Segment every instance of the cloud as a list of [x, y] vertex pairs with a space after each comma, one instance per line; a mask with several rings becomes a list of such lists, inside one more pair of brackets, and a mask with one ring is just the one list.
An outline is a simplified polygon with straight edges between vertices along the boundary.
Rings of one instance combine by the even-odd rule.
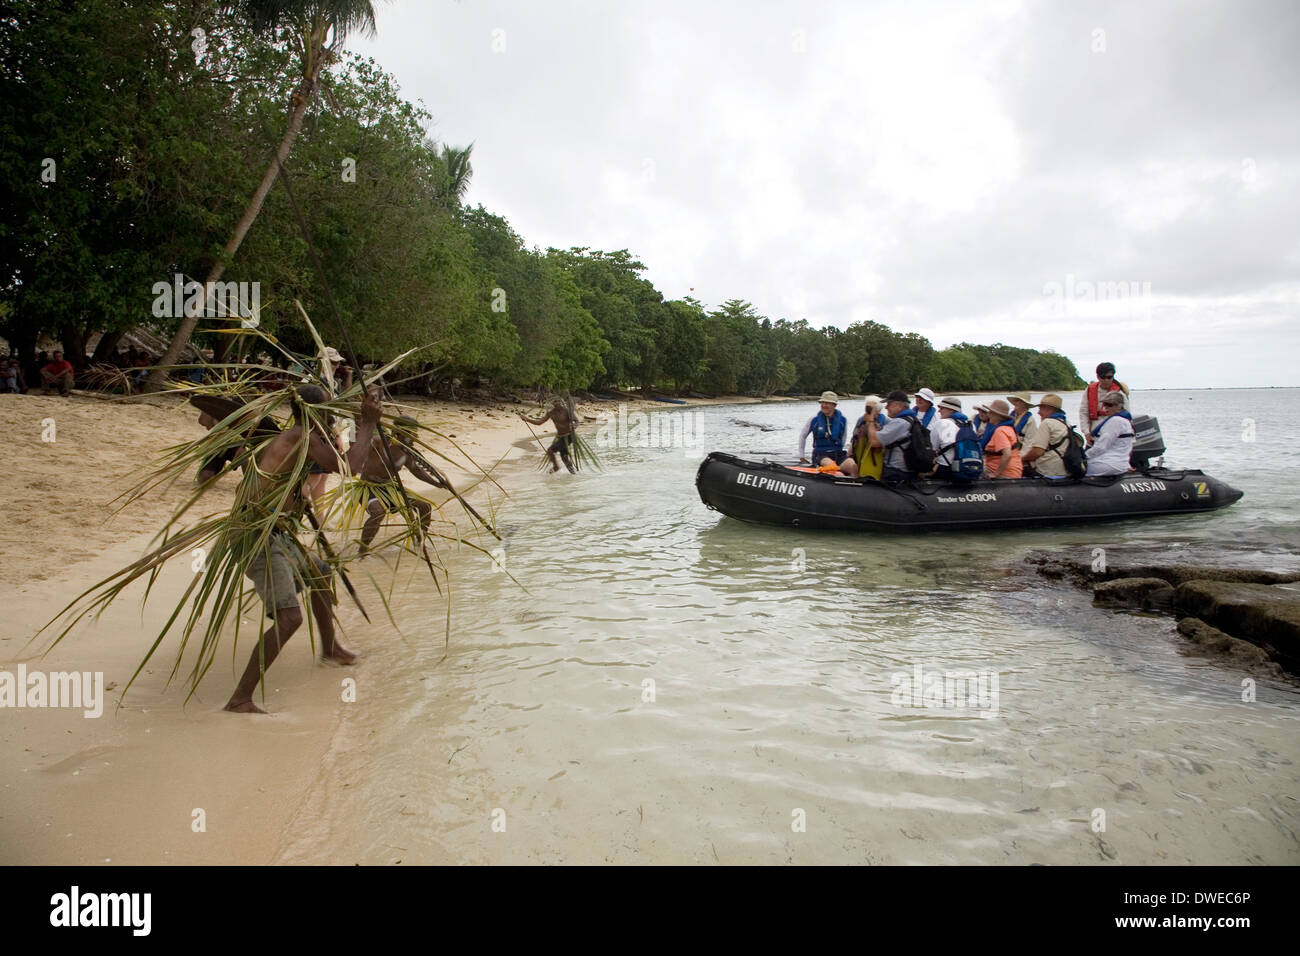
[[[709, 304], [745, 297], [764, 314], [838, 325], [869, 318], [925, 335], [939, 347], [966, 340], [1056, 349], [1087, 371], [1104, 357], [1148, 377], [1137, 385], [1300, 384], [1300, 373], [1273, 357], [1300, 324], [1300, 65], [1300, 6], [1289, 2], [998, 4], [781, 4], [593, 3], [532, 5], [497, 2], [405, 4], [380, 7], [378, 37], [351, 46], [375, 58], [438, 117], [434, 135], [453, 144], [476, 143], [470, 199], [506, 216], [530, 244], [629, 249], [649, 266], [647, 275], [669, 298], [691, 294]], [[1071, 321], [1053, 321], [1044, 289], [1070, 281], [1101, 286], [1142, 288], [1141, 316], [1116, 317], [1117, 302], [1073, 301]]]

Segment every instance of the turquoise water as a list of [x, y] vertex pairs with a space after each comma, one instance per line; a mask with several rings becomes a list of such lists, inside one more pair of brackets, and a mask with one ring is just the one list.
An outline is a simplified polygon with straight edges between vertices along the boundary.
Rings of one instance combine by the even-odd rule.
[[[1284, 426], [1300, 390], [1136, 392], [1135, 412], [1159, 416], [1172, 467], [1199, 467], [1246, 492], [1242, 501], [1221, 513], [1063, 529], [883, 538], [746, 525], [706, 510], [693, 487], [695, 471], [706, 451], [793, 453], [798, 429], [816, 405], [776, 403], [664, 411], [691, 417], [668, 432], [698, 447], [601, 449], [604, 473], [538, 479], [523, 462], [502, 477], [513, 496], [502, 508], [503, 552], [454, 556], [452, 641], [443, 645], [444, 605], [418, 580], [396, 603], [409, 645], [376, 629], [364, 643], [366, 673], [383, 698], [348, 712], [312, 802], [281, 851], [285, 860], [530, 862], [1071, 863], [1300, 863], [1296, 840], [1300, 694], [1290, 683], [1257, 679], [1218, 662], [1184, 656], [1170, 618], [1095, 610], [1089, 593], [1040, 580], [1022, 567], [1031, 548], [1138, 545], [1251, 548], [1265, 553], [1256, 562], [1281, 566], [1300, 543], [1289, 472], [1300, 460]], [[940, 691], [926, 703], [922, 679], [981, 680], [981, 694]]]

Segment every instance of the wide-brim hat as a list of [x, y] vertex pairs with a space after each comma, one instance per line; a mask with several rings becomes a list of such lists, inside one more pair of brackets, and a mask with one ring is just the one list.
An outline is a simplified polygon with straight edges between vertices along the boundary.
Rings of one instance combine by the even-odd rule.
[[1008, 402], [1019, 400], [1028, 406], [1033, 405], [1032, 398], [1032, 394], [1026, 390], [1019, 392], [1015, 392], [1005, 397]]
[[916, 399], [924, 399], [933, 405], [936, 401], [936, 397], [932, 390], [928, 388], [921, 388], [916, 393]]
[[828, 390], [823, 392], [819, 400], [821, 402], [825, 403], [838, 404], [839, 400], [837, 394]]
[[995, 399], [980, 408], [985, 411], [1003, 418], [1010, 418], [1012, 411], [1011, 407], [1004, 399]]
[[1049, 393], [1044, 395], [1038, 404], [1050, 406], [1055, 408], [1059, 411], [1063, 409], [1063, 405], [1062, 400], [1059, 395], [1053, 393]]
[[958, 412], [962, 411], [962, 405], [959, 399], [951, 397], [945, 397], [937, 403], [939, 408], [945, 408]]

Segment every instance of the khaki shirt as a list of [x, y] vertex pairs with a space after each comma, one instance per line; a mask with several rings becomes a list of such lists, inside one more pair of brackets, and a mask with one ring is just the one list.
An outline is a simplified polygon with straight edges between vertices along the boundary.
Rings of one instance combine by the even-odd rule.
[[[1041, 475], [1049, 477], [1066, 477], [1067, 473], [1063, 461], [1063, 454], [1067, 448], [1066, 438], [1068, 434], [1068, 426], [1058, 419], [1046, 418], [1040, 421], [1029, 446], [1044, 449], [1044, 453], [1031, 463], [1036, 471]], [[1055, 450], [1049, 450], [1051, 445], [1059, 445]]]

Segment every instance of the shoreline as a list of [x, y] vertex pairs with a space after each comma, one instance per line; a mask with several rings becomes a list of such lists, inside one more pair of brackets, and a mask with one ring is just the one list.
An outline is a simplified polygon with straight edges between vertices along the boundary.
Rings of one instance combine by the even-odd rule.
[[[266, 864], [282, 856], [290, 829], [309, 824], [311, 796], [338, 761], [346, 716], [339, 685], [348, 676], [363, 685], [369, 648], [378, 651], [392, 632], [370, 574], [383, 583], [392, 574], [379, 564], [352, 575], [375, 623], [367, 624], [349, 602], [338, 607], [341, 638], [360, 653], [359, 667], [343, 668], [315, 663], [305, 631], [297, 635], [266, 680], [267, 717], [249, 718], [220, 710], [261, 626], [255, 611], [241, 614], [237, 651], [225, 633], [213, 667], [187, 705], [184, 679], [194, 651], [167, 687], [180, 637], [172, 631], [121, 702], [121, 694], [193, 573], [180, 557], [169, 562], [142, 611], [143, 581], [131, 586], [97, 621], [83, 621], [53, 650], [48, 633], [29, 645], [29, 638], [76, 594], [139, 557], [190, 487], [180, 482], [115, 515], [113, 500], [138, 480], [162, 448], [200, 436], [197, 411], [179, 398], [164, 396], [124, 401], [74, 393], [72, 398], [18, 394], [0, 400], [0, 421], [9, 437], [6, 471], [10, 477], [11, 520], [0, 527], [0, 546], [24, 560], [4, 562], [0, 578], [11, 599], [0, 635], [0, 671], [103, 673], [102, 716], [85, 718], [81, 708], [0, 708], [0, 759], [10, 771], [0, 794], [0, 862], [8, 864]], [[542, 444], [514, 414], [537, 406], [494, 401], [452, 402], [402, 396], [392, 404], [435, 426], [510, 490], [549, 477], [529, 464], [554, 434], [552, 427], [534, 428]], [[463, 459], [456, 466], [437, 460], [459, 489], [485, 516], [503, 494]], [[450, 496], [404, 475], [404, 482], [439, 504], [458, 535], [472, 526]], [[230, 507], [237, 480], [229, 474], [218, 479], [194, 514]], [[577, 408], [585, 422], [613, 413], [621, 402], [583, 402]], [[685, 407], [643, 399], [623, 403], [635, 411], [670, 410]], [[754, 404], [763, 400], [734, 397], [687, 400], [688, 405]], [[495, 540], [483, 533], [477, 540], [482, 548]]]

